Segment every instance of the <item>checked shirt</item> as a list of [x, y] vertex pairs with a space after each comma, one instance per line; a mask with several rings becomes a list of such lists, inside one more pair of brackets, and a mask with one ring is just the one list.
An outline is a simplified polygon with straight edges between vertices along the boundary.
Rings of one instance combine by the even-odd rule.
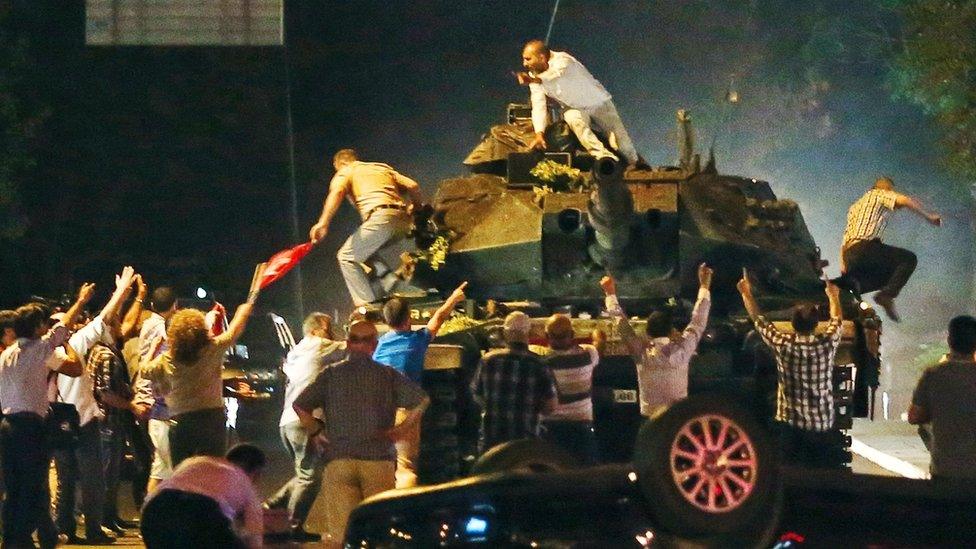
[[536, 438], [539, 434], [539, 424], [545, 403], [555, 395], [555, 387], [552, 375], [540, 356], [529, 351], [525, 344], [511, 343], [507, 349], [490, 352], [484, 356], [473, 378], [471, 386], [474, 396], [483, 406], [482, 425], [483, 449], [487, 449], [501, 443], [522, 438]]
[[761, 315], [755, 322], [755, 327], [765, 343], [772, 349], [776, 359], [778, 381], [776, 419], [803, 430], [822, 432], [832, 429], [835, 419], [832, 378], [833, 362], [842, 334], [840, 318], [832, 318], [823, 334], [801, 335], [780, 331]]

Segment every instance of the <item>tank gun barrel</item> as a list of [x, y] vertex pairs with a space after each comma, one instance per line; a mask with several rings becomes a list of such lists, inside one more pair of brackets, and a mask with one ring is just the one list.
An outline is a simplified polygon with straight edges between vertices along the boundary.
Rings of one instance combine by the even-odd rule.
[[623, 179], [623, 164], [611, 158], [602, 158], [595, 162], [592, 172], [595, 188], [591, 193], [587, 207], [590, 223], [595, 232], [595, 241], [590, 248], [591, 257], [606, 269], [613, 269], [623, 264], [625, 249], [629, 243], [631, 235], [630, 222], [634, 211], [633, 198]]

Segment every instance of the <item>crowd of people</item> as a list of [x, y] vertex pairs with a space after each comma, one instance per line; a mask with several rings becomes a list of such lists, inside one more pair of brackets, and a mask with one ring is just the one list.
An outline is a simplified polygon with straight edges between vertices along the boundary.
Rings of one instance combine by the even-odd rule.
[[[178, 309], [172, 288], [156, 288], [145, 311], [148, 287], [130, 266], [117, 275], [114, 290], [101, 311], [89, 320], [84, 313], [94, 293], [93, 284], [83, 284], [73, 305], [56, 314], [37, 302], [0, 313], [4, 347], [0, 357], [0, 457], [6, 491], [3, 509], [4, 547], [34, 547], [33, 534], [44, 548], [61, 543], [111, 544], [117, 534], [135, 526], [118, 516], [119, 463], [129, 447], [140, 471], [133, 483], [133, 496], [142, 512], [141, 532], [148, 547], [218, 545], [261, 546], [264, 509], [285, 509], [290, 522], [289, 538], [302, 542], [322, 539], [304, 526], [320, 494], [327, 522], [326, 541], [341, 541], [350, 512], [364, 499], [385, 490], [415, 486], [421, 419], [430, 400], [420, 386], [427, 347], [465, 295], [466, 282], [458, 287], [420, 330], [412, 326], [409, 303], [395, 297], [382, 310], [388, 330], [381, 338], [375, 325], [364, 318], [351, 321], [344, 341], [337, 339], [331, 315], [313, 312], [303, 323], [304, 336], [287, 355], [282, 368], [288, 379], [279, 427], [282, 442], [293, 462], [295, 476], [262, 502], [255, 484], [267, 462], [262, 450], [246, 443], [227, 450], [222, 370], [225, 355], [244, 330], [257, 294], [253, 292], [226, 326], [198, 309]], [[588, 465], [601, 461], [593, 427], [592, 382], [601, 355], [596, 346], [580, 342], [569, 315], [555, 314], [544, 323], [545, 347], [530, 346], [532, 319], [518, 310], [503, 318], [504, 348], [485, 353], [471, 379], [470, 392], [481, 407], [480, 452], [519, 438], [545, 438]], [[787, 459], [814, 467], [836, 466], [824, 449], [835, 426], [831, 378], [843, 320], [839, 286], [826, 282], [829, 320], [819, 331], [820, 313], [812, 303], [798, 303], [792, 311], [792, 330], [783, 330], [762, 315], [746, 271], [738, 284], [746, 312], [777, 363], [778, 383], [775, 414]], [[614, 278], [602, 278], [607, 313], [637, 368], [640, 412], [647, 417], [688, 396], [688, 368], [705, 330], [710, 312], [712, 269], [703, 263], [698, 269], [699, 291], [687, 325], [679, 332], [668, 312], [652, 312], [639, 334], [618, 301]], [[976, 364], [976, 319], [960, 316], [949, 324], [950, 354], [921, 378], [908, 416], [912, 423], [929, 424], [935, 476], [971, 476], [976, 442], [962, 435], [971, 423], [964, 409]], [[70, 404], [77, 413], [74, 440], [66, 444], [51, 432], [60, 428], [51, 403]], [[52, 514], [48, 478], [52, 457], [58, 483]], [[76, 516], [84, 516], [84, 538], [77, 535]], [[133, 292], [135, 296], [124, 315], [121, 310]]]
[[[244, 331], [258, 293], [255, 288], [225, 327], [222, 316], [177, 307], [176, 293], [166, 286], [150, 291], [141, 276], [128, 266], [117, 275], [111, 296], [98, 314], [89, 319], [84, 312], [95, 292], [92, 284], [82, 285], [73, 304], [57, 314], [43, 303], [28, 303], [13, 311], [0, 311], [0, 408], [0, 454], [5, 492], [2, 515], [4, 548], [34, 547], [33, 535], [44, 548], [63, 543], [110, 544], [134, 524], [119, 517], [120, 470], [124, 451], [131, 450], [137, 470], [132, 492], [136, 508], [142, 509], [140, 530], [148, 547], [261, 547], [264, 511], [284, 508], [289, 518], [289, 538], [302, 542], [322, 539], [304, 526], [321, 493], [327, 522], [326, 541], [340, 543], [351, 511], [365, 498], [390, 489], [414, 487], [423, 413], [431, 401], [421, 387], [427, 347], [465, 296], [466, 283], [459, 286], [421, 329], [413, 329], [408, 302], [393, 297], [381, 310], [389, 331], [381, 336], [370, 320], [353, 319], [343, 342], [336, 337], [331, 315], [313, 312], [303, 323], [303, 338], [286, 356], [283, 367], [288, 382], [278, 431], [295, 473], [274, 495], [262, 501], [255, 486], [267, 463], [263, 450], [248, 443], [227, 449], [222, 371], [226, 353]], [[792, 330], [779, 328], [762, 314], [746, 271], [737, 285], [746, 311], [777, 364], [776, 420], [787, 459], [814, 467], [837, 466], [827, 449], [834, 428], [833, 361], [842, 336], [841, 288], [860, 294], [879, 291], [874, 300], [897, 322], [894, 300], [918, 264], [913, 253], [880, 242], [890, 213], [906, 207], [937, 227], [942, 219], [912, 198], [894, 191], [891, 179], [882, 178], [850, 208], [841, 257], [841, 277], [825, 284], [830, 318], [822, 330], [818, 308], [803, 302], [792, 308]], [[516, 310], [503, 321], [504, 348], [485, 353], [471, 379], [470, 392], [481, 408], [480, 452], [519, 438], [545, 438], [588, 465], [601, 461], [593, 427], [592, 376], [601, 356], [597, 346], [579, 342], [570, 317], [556, 313], [544, 325], [547, 347], [530, 348], [531, 318]], [[410, 226], [408, 211], [424, 202], [419, 184], [385, 164], [360, 161], [354, 149], [341, 149], [332, 160], [336, 171], [319, 220], [308, 232], [313, 243], [323, 240], [344, 198], [352, 199], [364, 222], [338, 251], [339, 266], [356, 307], [377, 302], [377, 291], [363, 267], [379, 250], [407, 236]], [[926, 425], [934, 476], [975, 476], [976, 430], [973, 419], [976, 339], [976, 318], [956, 317], [949, 325], [949, 355], [923, 374], [913, 397], [908, 421]], [[634, 168], [645, 167], [628, 136], [609, 94], [576, 58], [533, 40], [525, 46], [518, 83], [530, 87], [534, 138], [529, 147], [546, 148], [547, 96], [565, 107], [564, 120], [593, 157], [618, 157], [594, 135], [591, 125], [615, 134], [619, 154]], [[607, 313], [636, 365], [640, 413], [647, 417], [688, 396], [688, 367], [704, 334], [710, 311], [713, 270], [703, 263], [698, 270], [699, 291], [688, 325], [679, 332], [667, 311], [651, 313], [639, 334], [620, 305], [612, 276], [601, 279]], [[58, 483], [52, 512], [49, 476], [52, 460]], [[78, 536], [77, 516], [84, 516], [84, 537]]]

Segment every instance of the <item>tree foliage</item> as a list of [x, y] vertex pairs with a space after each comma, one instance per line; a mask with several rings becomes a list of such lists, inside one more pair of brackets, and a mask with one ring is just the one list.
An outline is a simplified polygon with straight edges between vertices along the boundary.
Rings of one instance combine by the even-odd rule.
[[895, 56], [890, 78], [895, 97], [909, 101], [920, 106], [936, 120], [941, 130], [945, 165], [954, 173], [970, 181], [976, 180], [976, 0], [904, 0], [896, 8], [902, 17], [902, 39], [899, 52]]

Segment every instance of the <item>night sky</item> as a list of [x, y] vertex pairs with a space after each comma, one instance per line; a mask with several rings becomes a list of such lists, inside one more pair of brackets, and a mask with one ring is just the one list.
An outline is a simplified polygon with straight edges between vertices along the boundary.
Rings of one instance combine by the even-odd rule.
[[[287, 52], [280, 48], [85, 48], [83, 1], [15, 1], [4, 27], [28, 43], [29, 65], [19, 86], [26, 105], [47, 113], [34, 141], [37, 163], [20, 194], [29, 224], [25, 239], [4, 251], [1, 305], [14, 306], [30, 294], [57, 295], [88, 278], [107, 289], [113, 268], [130, 261], [154, 284], [175, 284], [186, 293], [199, 284], [211, 288], [229, 307], [244, 298], [253, 264], [296, 242], [290, 223], [285, 105], [286, 61], [291, 75], [300, 240], [318, 215], [331, 173], [328, 160], [337, 148], [355, 147], [365, 159], [387, 162], [420, 182], [430, 197], [439, 179], [463, 173], [462, 159], [491, 125], [501, 121], [506, 103], [528, 99], [509, 73], [519, 68], [522, 43], [544, 35], [553, 4], [551, 0], [316, 2], [287, 1]], [[562, 0], [550, 45], [574, 53], [609, 90], [641, 153], [653, 164], [672, 164], [676, 156], [674, 110], [690, 108], [702, 150], [714, 139], [720, 172], [769, 180], [780, 197], [796, 199], [834, 274], [846, 209], [881, 173], [890, 175], [901, 188], [943, 212], [947, 225], [938, 231], [902, 212], [888, 228], [888, 241], [917, 251], [921, 265], [900, 303], [908, 322], [885, 333], [889, 349], [940, 339], [946, 319], [972, 308], [972, 209], [957, 185], [940, 171], [933, 126], [916, 108], [892, 100], [882, 66], [858, 59], [859, 52], [823, 53], [817, 35], [802, 34], [817, 18], [859, 21], [860, 10], [854, 2], [750, 2], [682, 2]], [[346, 309], [349, 303], [333, 254], [359, 220], [352, 208], [344, 205], [326, 240], [303, 263], [305, 309]], [[262, 306], [289, 314], [295, 327], [294, 277], [288, 277], [262, 296]], [[732, 108], [723, 99], [731, 81], [742, 100]]]

